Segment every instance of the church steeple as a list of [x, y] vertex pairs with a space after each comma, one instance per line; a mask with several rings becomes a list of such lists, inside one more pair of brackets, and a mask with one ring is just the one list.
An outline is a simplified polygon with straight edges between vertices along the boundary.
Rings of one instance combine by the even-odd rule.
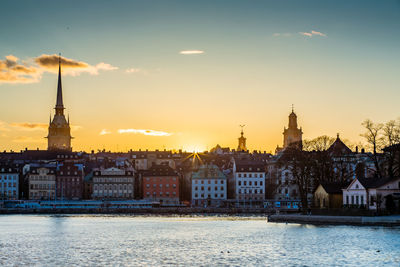
[[240, 125], [241, 129], [241, 135], [238, 139], [238, 146], [237, 151], [242, 152], [248, 151], [247, 150], [246, 143], [246, 138], [244, 136], [243, 127], [246, 125]]
[[49, 130], [47, 138], [48, 138], [48, 150], [65, 150], [72, 151], [71, 144], [71, 139], [69, 117], [67, 122], [64, 113], [64, 109], [62, 92], [61, 71], [61, 55], [59, 55], [59, 68], [58, 77], [57, 96], [54, 117], [52, 121], [50, 118], [49, 126]]
[[57, 95], [57, 99], [55, 108], [56, 110], [56, 114], [61, 115], [63, 115], [64, 111], [63, 101], [62, 90], [61, 72], [61, 54], [59, 54], [59, 65], [58, 80]]

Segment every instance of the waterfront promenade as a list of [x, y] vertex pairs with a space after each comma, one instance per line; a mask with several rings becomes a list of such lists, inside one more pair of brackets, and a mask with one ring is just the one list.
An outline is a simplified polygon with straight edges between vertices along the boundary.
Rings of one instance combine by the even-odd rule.
[[382, 216], [335, 216], [313, 215], [287, 214], [283, 214], [279, 215], [268, 215], [268, 222], [287, 223], [313, 224], [318, 224], [341, 225], [363, 225], [390, 226], [400, 226], [400, 215]]

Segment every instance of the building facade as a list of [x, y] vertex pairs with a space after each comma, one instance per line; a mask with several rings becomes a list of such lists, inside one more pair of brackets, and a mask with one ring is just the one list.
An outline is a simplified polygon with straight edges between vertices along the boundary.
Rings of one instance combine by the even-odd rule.
[[32, 167], [28, 173], [29, 189], [29, 199], [34, 200], [51, 200], [55, 199], [56, 179], [56, 172], [55, 168], [49, 167]]
[[75, 164], [66, 162], [60, 165], [59, 164], [56, 174], [56, 193], [57, 199], [62, 199], [72, 200], [83, 199], [83, 164]]
[[265, 170], [264, 165], [260, 163], [256, 163], [249, 161], [244, 161], [234, 160], [233, 171], [233, 176], [235, 184], [235, 192], [236, 200], [238, 205], [252, 205], [257, 206], [262, 205], [265, 197]]
[[223, 206], [227, 199], [227, 177], [220, 170], [216, 165], [211, 164], [209, 165], [204, 165], [200, 166], [198, 171], [192, 173], [192, 205], [195, 206], [207, 207], [210, 206], [218, 207]]
[[100, 170], [95, 170], [93, 173], [92, 184], [93, 182], [93, 193], [92, 198], [97, 199], [134, 199], [134, 186], [135, 180], [133, 171], [127, 171], [113, 167], [108, 169]]
[[48, 138], [48, 150], [65, 150], [72, 151], [71, 143], [71, 139], [69, 118], [66, 120], [64, 113], [64, 109], [62, 92], [61, 73], [61, 58], [59, 58], [59, 67], [58, 80], [57, 95], [57, 99], [55, 109], [55, 115], [52, 121], [50, 117], [47, 140]]
[[0, 200], [14, 200], [18, 199], [19, 193], [19, 174], [18, 170], [10, 166], [1, 166], [0, 169]]
[[179, 174], [173, 169], [169, 165], [165, 164], [157, 165], [159, 164], [152, 164], [154, 165], [144, 172], [142, 178], [143, 198], [148, 200], [157, 201], [164, 205], [167, 204], [180, 204], [180, 183]]
[[376, 210], [385, 208], [385, 197], [395, 194], [400, 194], [400, 178], [355, 178], [350, 184], [347, 188], [343, 189], [343, 204], [347, 206], [354, 207], [363, 207], [372, 210]]

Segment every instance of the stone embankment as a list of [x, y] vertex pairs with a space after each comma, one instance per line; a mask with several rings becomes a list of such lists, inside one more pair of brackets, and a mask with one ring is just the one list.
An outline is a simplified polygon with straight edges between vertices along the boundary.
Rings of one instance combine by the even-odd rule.
[[361, 216], [331, 216], [309, 215], [299, 215], [291, 214], [293, 215], [285, 214], [280, 215], [269, 215], [267, 218], [268, 222], [287, 223], [311, 224], [320, 225], [355, 225], [378, 226], [400, 226], [400, 215], [386, 216], [377, 216], [373, 217]]

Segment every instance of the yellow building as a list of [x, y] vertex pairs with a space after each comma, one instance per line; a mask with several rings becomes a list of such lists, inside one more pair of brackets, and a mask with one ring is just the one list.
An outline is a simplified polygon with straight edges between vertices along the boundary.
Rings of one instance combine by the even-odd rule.
[[342, 188], [346, 188], [346, 186], [340, 183], [321, 183], [314, 192], [314, 203], [315, 207], [323, 209], [337, 209], [341, 208], [343, 204], [342, 189]]

